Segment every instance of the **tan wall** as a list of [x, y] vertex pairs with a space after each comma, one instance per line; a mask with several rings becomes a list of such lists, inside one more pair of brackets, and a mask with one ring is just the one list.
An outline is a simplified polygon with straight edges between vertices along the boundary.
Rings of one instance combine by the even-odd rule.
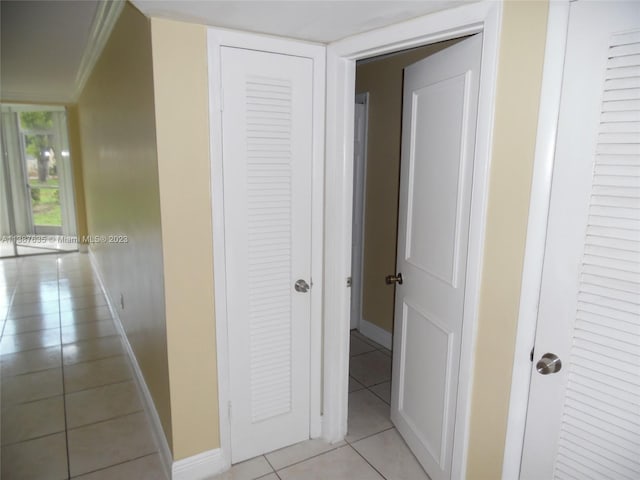
[[529, 201], [542, 74], [548, 7], [547, 2], [505, 2], [500, 52], [494, 138], [484, 263], [477, 341], [467, 478], [471, 480], [501, 479], [517, 319], [518, 314]]
[[150, 21], [130, 5], [126, 4], [106, 46], [89, 79], [78, 103], [88, 228], [91, 235], [123, 234], [128, 236], [128, 244], [94, 244], [92, 248], [111, 297], [117, 305], [122, 293], [125, 307], [119, 314], [157, 409], [168, 441], [172, 444], [172, 428], [165, 314], [158, 163], [156, 139]]
[[86, 216], [86, 208], [82, 162], [82, 153], [79, 121], [77, 105], [72, 105], [67, 107], [67, 121], [70, 156], [72, 165], [75, 207], [77, 230], [78, 237], [82, 240], [88, 235], [87, 221]]
[[119, 304], [120, 293], [124, 295], [125, 307], [119, 314], [157, 408], [175, 461], [219, 447], [215, 337], [209, 148], [206, 31], [204, 26], [147, 18], [127, 3], [81, 97], [78, 106], [89, 231], [92, 235], [123, 233], [130, 239], [127, 245], [96, 245], [92, 247], [111, 298]]
[[394, 289], [384, 283], [385, 276], [395, 272], [400, 167], [403, 68], [458, 41], [454, 40], [415, 49], [405, 53], [358, 65], [356, 69], [356, 93], [369, 92], [369, 103], [365, 206], [363, 267], [363, 296], [362, 315], [364, 319], [392, 333], [393, 327]]
[[216, 353], [213, 292], [212, 226], [209, 143], [206, 27], [154, 18], [152, 22], [153, 63], [163, 248], [169, 368], [175, 459], [181, 459], [219, 446]]

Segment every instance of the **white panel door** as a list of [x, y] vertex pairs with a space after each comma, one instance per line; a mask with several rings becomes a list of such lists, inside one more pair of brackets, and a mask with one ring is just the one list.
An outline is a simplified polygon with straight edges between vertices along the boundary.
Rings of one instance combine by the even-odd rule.
[[406, 68], [405, 73], [397, 267], [404, 280], [396, 289], [391, 419], [432, 480], [450, 479], [460, 355], [473, 166], [482, 36], [478, 34]]
[[[521, 474], [521, 479], [584, 479], [637, 480], [640, 476], [640, 4], [632, 2], [579, 2], [571, 3], [568, 35], [548, 227]], [[543, 355], [556, 355], [561, 363], [559, 372], [550, 366], [545, 369]]]
[[293, 287], [297, 280], [310, 284], [311, 252], [312, 82], [312, 59], [234, 48], [222, 48], [223, 130], [223, 170], [230, 377], [232, 461], [236, 462], [309, 438], [310, 316], [310, 291], [298, 291]]

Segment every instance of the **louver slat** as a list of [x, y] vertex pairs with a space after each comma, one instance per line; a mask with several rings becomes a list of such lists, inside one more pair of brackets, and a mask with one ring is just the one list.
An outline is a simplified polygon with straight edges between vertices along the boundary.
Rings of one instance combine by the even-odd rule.
[[612, 36], [603, 91], [600, 127], [593, 171], [593, 180], [578, 297], [578, 308], [574, 329], [567, 386], [554, 479], [640, 479], [640, 101], [640, 31]]
[[253, 76], [246, 79], [246, 142], [249, 159], [247, 164], [248, 276], [248, 296], [249, 316], [251, 421], [256, 422], [288, 412], [291, 408], [291, 303], [290, 299], [291, 281], [291, 181], [292, 177], [291, 168], [291, 86], [289, 81], [273, 78]]

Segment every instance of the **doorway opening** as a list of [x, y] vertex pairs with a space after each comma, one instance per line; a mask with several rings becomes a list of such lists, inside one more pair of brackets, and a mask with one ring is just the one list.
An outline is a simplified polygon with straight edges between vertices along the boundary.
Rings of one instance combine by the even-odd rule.
[[77, 251], [75, 206], [72, 171], [65, 108], [55, 106], [19, 105], [3, 105], [0, 114], [0, 130], [2, 142], [0, 172], [0, 257], [6, 257], [72, 251]]
[[[393, 444], [404, 464], [415, 470], [412, 478], [450, 477], [458, 374], [465, 286], [480, 58], [482, 35], [452, 39], [356, 62], [355, 72], [353, 218], [348, 427], [346, 439], [357, 449], [358, 443], [386, 445]], [[423, 376], [410, 364], [431, 359], [432, 367], [446, 372]], [[414, 286], [397, 298], [394, 285], [402, 284], [401, 268]], [[419, 296], [449, 296], [446, 302], [429, 300], [423, 304], [415, 299]], [[422, 356], [416, 352], [422, 348], [433, 351]], [[424, 403], [431, 394], [435, 400]], [[399, 317], [401, 326], [393, 326]], [[394, 339], [394, 330], [401, 339]]]

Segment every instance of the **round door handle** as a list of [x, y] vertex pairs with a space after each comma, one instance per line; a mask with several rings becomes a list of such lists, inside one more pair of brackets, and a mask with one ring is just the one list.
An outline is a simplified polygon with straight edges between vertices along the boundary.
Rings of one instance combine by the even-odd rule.
[[387, 275], [385, 278], [385, 282], [387, 285], [391, 285], [396, 283], [400, 285], [404, 284], [403, 283], [403, 280], [402, 273], [398, 273], [395, 275]]
[[306, 293], [309, 289], [310, 288], [308, 283], [303, 279], [300, 279], [296, 281], [294, 285], [294, 289], [298, 292], [302, 293]]
[[536, 366], [538, 373], [545, 375], [556, 373], [561, 370], [562, 366], [562, 362], [558, 356], [552, 353], [545, 353], [537, 363]]

